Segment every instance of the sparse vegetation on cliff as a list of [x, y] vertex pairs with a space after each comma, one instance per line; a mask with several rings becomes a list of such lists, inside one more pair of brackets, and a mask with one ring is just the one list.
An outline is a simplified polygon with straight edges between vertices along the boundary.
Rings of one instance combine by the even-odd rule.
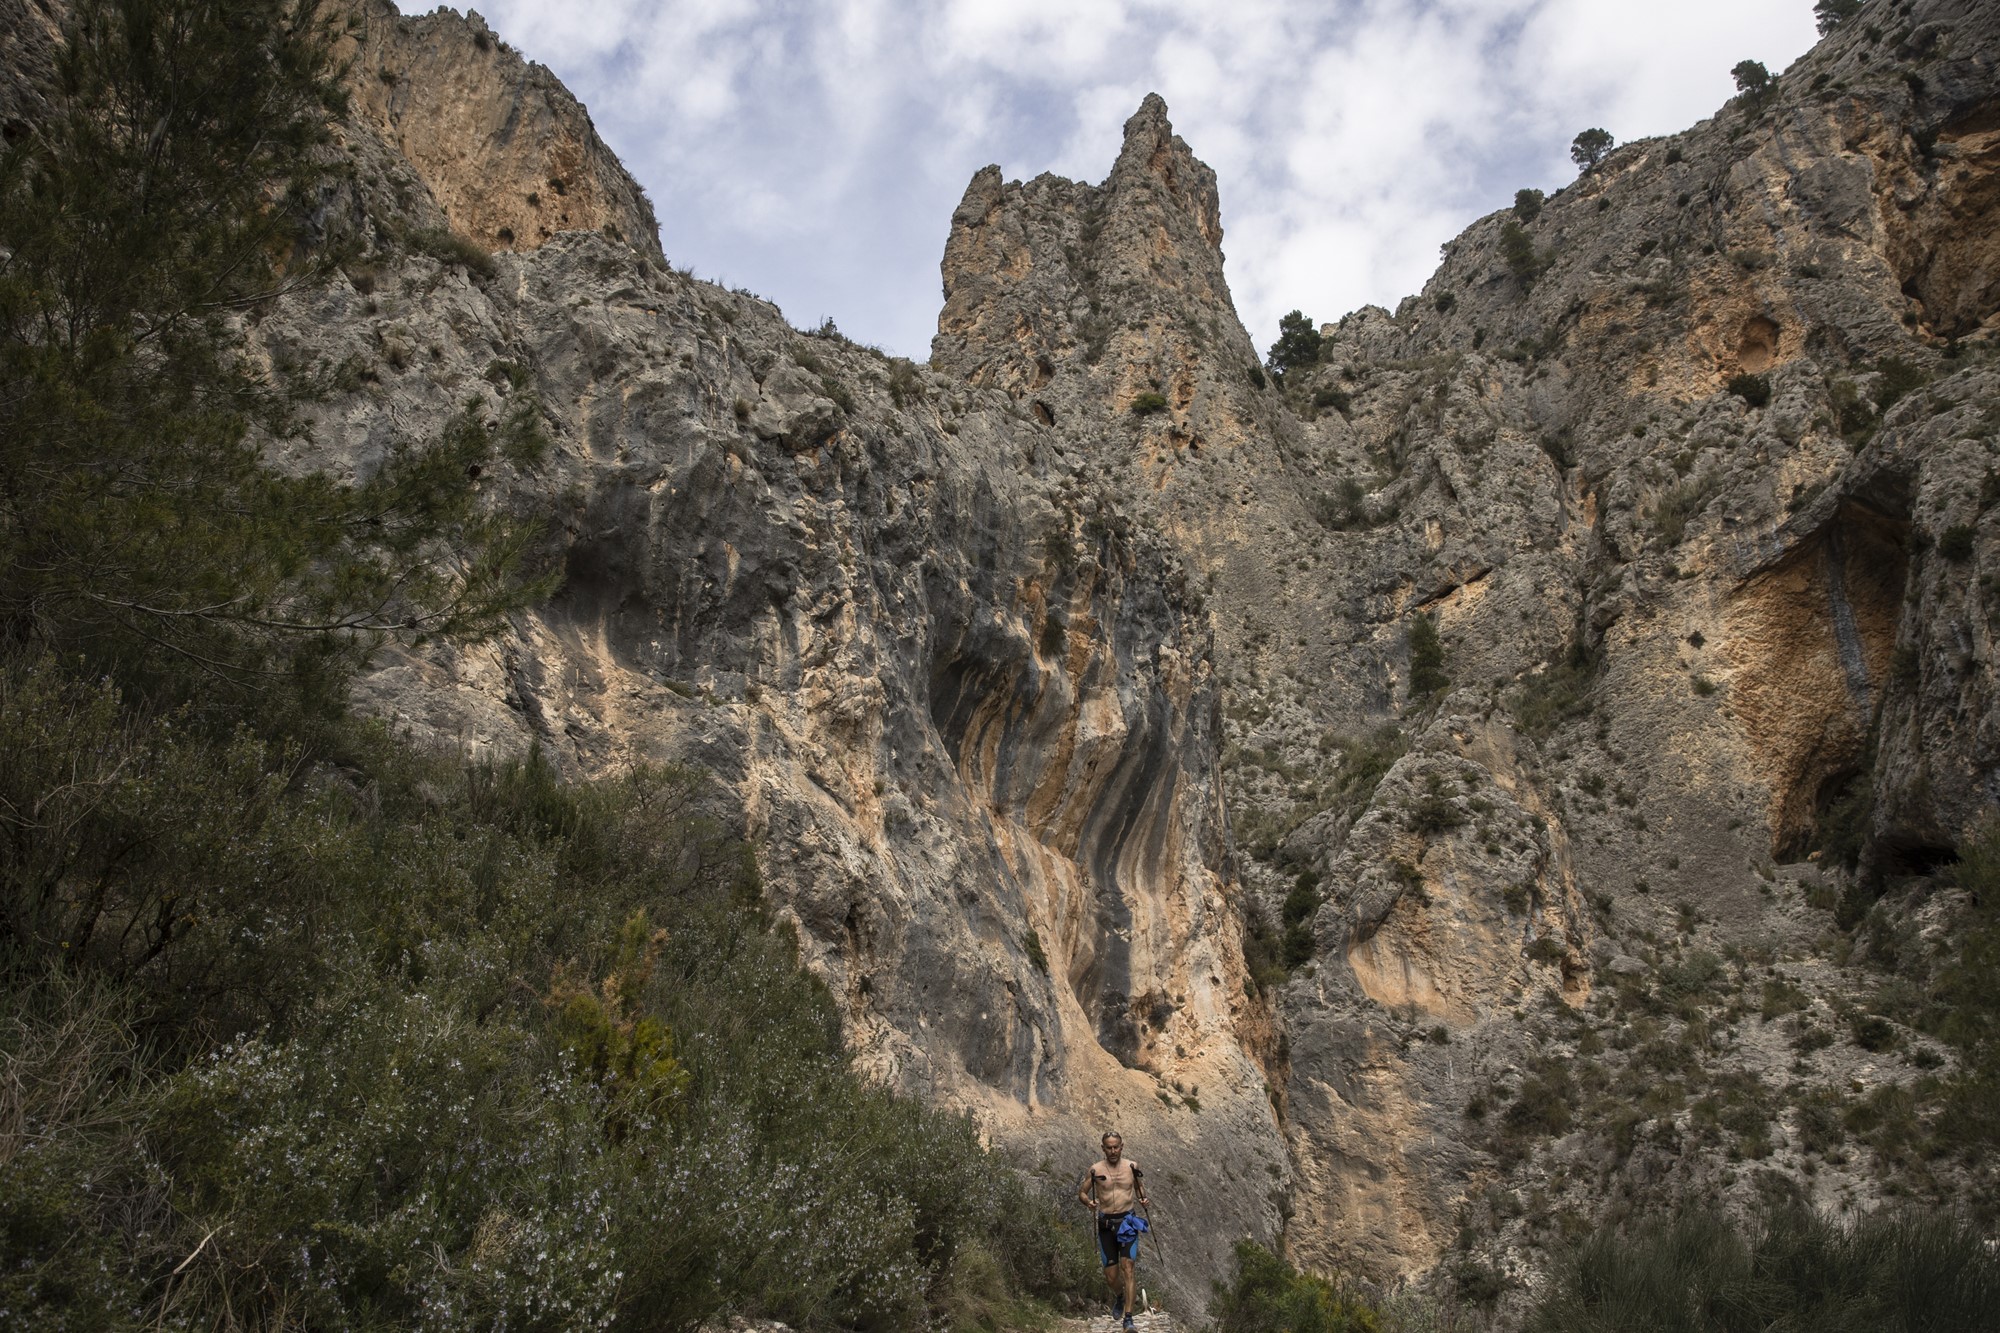
[[1588, 712], [1601, 664], [1601, 654], [1592, 652], [1579, 637], [1560, 660], [1531, 676], [1509, 696], [1509, 704], [1517, 727], [1526, 735], [1545, 738], [1564, 722]]
[[1429, 615], [1420, 614], [1412, 620], [1409, 639], [1410, 664], [1409, 693], [1413, 701], [1426, 700], [1440, 693], [1451, 684], [1445, 669], [1445, 651], [1435, 618]]
[[1792, 1205], [1777, 1207], [1743, 1228], [1714, 1212], [1690, 1208], [1622, 1231], [1598, 1231], [1578, 1245], [1537, 1300], [1525, 1328], [1531, 1333], [1762, 1333], [1795, 1328], [1963, 1333], [1990, 1328], [2000, 1309], [2000, 1263], [1972, 1229], [1949, 1217], [1887, 1212], [1843, 1223]]
[[496, 262], [487, 250], [474, 241], [447, 228], [417, 228], [399, 232], [394, 238], [417, 253], [425, 254], [447, 265], [455, 265], [480, 278], [492, 278], [498, 272]]
[[1771, 394], [1771, 386], [1768, 378], [1762, 375], [1742, 373], [1730, 377], [1726, 385], [1726, 390], [1752, 408], [1760, 408], [1768, 404]]

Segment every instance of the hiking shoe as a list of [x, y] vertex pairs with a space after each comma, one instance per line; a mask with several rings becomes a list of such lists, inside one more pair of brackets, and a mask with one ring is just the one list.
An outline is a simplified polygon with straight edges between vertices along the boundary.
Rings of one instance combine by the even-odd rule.
[[1134, 1318], [1130, 1313], [1126, 1313], [1123, 1317], [1123, 1329], [1129, 1331], [1135, 1328]]
[[1114, 1298], [1112, 1316], [1114, 1320], [1118, 1319], [1125, 1314], [1124, 1307], [1124, 1297], [1121, 1295]]

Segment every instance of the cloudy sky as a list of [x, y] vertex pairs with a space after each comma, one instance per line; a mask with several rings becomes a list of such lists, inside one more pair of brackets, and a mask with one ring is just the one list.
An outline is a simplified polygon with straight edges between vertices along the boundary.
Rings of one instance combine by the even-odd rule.
[[1048, 172], [1095, 182], [1108, 174], [1125, 121], [1148, 90], [1165, 96], [1177, 131], [1219, 174], [1229, 278], [1239, 311], [1259, 346], [1273, 340], [1279, 315], [1297, 306], [1321, 321], [1368, 302], [1391, 305], [1423, 284], [1445, 240], [1528, 185], [1551, 190], [1575, 176], [1566, 150], [1576, 131], [1601, 124], [1621, 140], [1677, 131], [1709, 115], [1734, 91], [1728, 69], [1748, 57], [1779, 71], [1815, 40], [1808, 0], [940, 0], [480, 0], [497, 33], [562, 77], [654, 200], [672, 262], [776, 301], [801, 328], [831, 316], [849, 336], [924, 360], [940, 302], [939, 263], [951, 213], [974, 170], [997, 161], [1011, 180]]

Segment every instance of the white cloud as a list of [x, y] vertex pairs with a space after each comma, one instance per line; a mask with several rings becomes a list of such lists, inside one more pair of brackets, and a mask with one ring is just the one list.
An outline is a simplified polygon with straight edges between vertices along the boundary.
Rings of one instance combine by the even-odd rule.
[[1012, 178], [1048, 171], [1099, 181], [1115, 159], [1121, 125], [1149, 89], [1165, 95], [1179, 131], [1220, 176], [1230, 278], [1240, 312], [1260, 344], [1293, 306], [1327, 319], [1366, 301], [1390, 305], [1425, 281], [1445, 240], [1527, 184], [1551, 189], [1571, 175], [1566, 148], [1576, 130], [1602, 124], [1621, 139], [1672, 132], [1712, 113], [1732, 91], [1728, 68], [1745, 57], [1779, 68], [1808, 47], [1814, 32], [1807, 0], [1687, 0], [1661, 7], [1588, 0], [1239, 0], [1231, 6], [1188, 0], [486, 0], [495, 29], [565, 79], [656, 201], [670, 258], [777, 300], [799, 324], [831, 314], [849, 334], [922, 358], [939, 303], [937, 269], [950, 213], [973, 170], [997, 160]]

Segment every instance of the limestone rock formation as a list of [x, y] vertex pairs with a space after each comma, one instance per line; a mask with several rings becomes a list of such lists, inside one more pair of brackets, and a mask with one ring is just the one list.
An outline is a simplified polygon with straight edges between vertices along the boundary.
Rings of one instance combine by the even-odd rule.
[[[1989, 597], [1994, 461], [1995, 80], [2000, 20], [1988, 7], [1938, 0], [1842, 29], [1787, 72], [1773, 95], [1738, 100], [1686, 134], [1624, 146], [1531, 217], [1492, 216], [1466, 231], [1420, 297], [1329, 325], [1321, 364], [1260, 389], [1229, 313], [1209, 186], [1149, 100], [1104, 187], [976, 176], [955, 218], [934, 365], [1001, 388], [1100, 460], [1134, 512], [1173, 536], [1210, 588], [1225, 713], [1227, 787], [1253, 918], [1309, 913], [1311, 960], [1265, 970], [1279, 1004], [1284, 1121], [1298, 1176], [1287, 1238], [1295, 1258], [1392, 1277], [1432, 1270], [1456, 1244], [1459, 1266], [1499, 1271], [1618, 1200], [1693, 1188], [1749, 1200], [1772, 1169], [1824, 1201], [1872, 1197], [1883, 1162], [1819, 1158], [1805, 1110], [1858, 1076], [1851, 1058], [1810, 1053], [1811, 1019], [1835, 1020], [1876, 982], [1826, 965], [1825, 905], [1944, 862], [2000, 796]], [[1787, 1069], [1771, 1004], [1751, 1023], [1685, 1003], [1697, 976], [1714, 997], [1797, 988], [1808, 1015], [1787, 1020], [1810, 1056]], [[1441, 630], [1452, 691], [1414, 691], [1410, 636], [1420, 614]], [[1904, 1084], [1941, 1053], [1913, 1037], [1898, 1057], [1866, 1059], [1857, 1087]], [[1665, 1027], [1686, 1060], [1639, 1044], [1673, 996]], [[1747, 1108], [1718, 1130], [1718, 1096]], [[1969, 1190], [1950, 1170], [1930, 1190]]]
[[1269, 553], [1312, 523], [1282, 457], [1298, 430], [1270, 391], [1251, 342], [1235, 314], [1224, 275], [1216, 177], [1172, 130], [1164, 101], [1152, 94], [1126, 124], [1120, 155], [1102, 186], [1043, 176], [1025, 184], [1003, 182], [996, 166], [976, 174], [953, 218], [943, 263], [945, 301], [932, 351], [932, 368], [1004, 390], [1067, 444], [1107, 471], [1134, 510], [1174, 538], [1215, 593], [1209, 608], [1227, 640], [1245, 638], [1257, 606], [1301, 592], [1272, 571]]
[[[1102, 185], [977, 172], [951, 222], [940, 327], [928, 368], [790, 326], [773, 306], [668, 269], [647, 203], [567, 93], [470, 15], [406, 19], [372, 0], [351, 10], [353, 185], [328, 193], [323, 226], [358, 247], [341, 280], [252, 313], [252, 354], [334, 386], [277, 461], [356, 473], [465, 408], [531, 420], [554, 441], [546, 463], [482, 476], [492, 503], [547, 520], [564, 587], [498, 644], [395, 654], [362, 682], [359, 701], [413, 736], [480, 753], [538, 744], [583, 775], [649, 759], [706, 766], [756, 843], [771, 904], [838, 999], [858, 1058], [886, 1082], [965, 1110], [1059, 1188], [1115, 1124], [1153, 1174], [1175, 1300], [1197, 1306], [1241, 1235], [1380, 1280], [1471, 1274], [1490, 1297], [1559, 1240], [1636, 1205], [1695, 1189], [1745, 1202], [1787, 1180], [1823, 1201], [1991, 1188], [1991, 1164], [1939, 1163], [1918, 1175], [1846, 1144], [1833, 1108], [1952, 1058], [1916, 1032], [1878, 1048], [1820, 1040], [1871, 987], [1829, 909], [1947, 860], [2000, 795], [1994, 643], [2000, 556], [2000, 12], [1978, 0], [1880, 0], [1753, 98], [1680, 135], [1625, 145], [1532, 215], [1475, 222], [1418, 297], [1329, 324], [1320, 363], [1272, 377], [1236, 316], [1225, 279], [1219, 184], [1147, 97]], [[37, 29], [10, 19], [0, 33], [35, 59]]]
[[[885, 1081], [968, 1111], [1031, 1165], [1070, 1186], [1110, 1125], [1139, 1142], [1177, 1252], [1172, 1294], [1196, 1304], [1240, 1235], [1277, 1236], [1290, 1170], [1268, 1083], [1269, 1012], [1246, 977], [1220, 788], [1217, 691], [1202, 595], [1171, 542], [1127, 513], [1096, 466], [1004, 393], [788, 326], [773, 306], [678, 275], [604, 226], [578, 227], [479, 263], [403, 242], [444, 220], [479, 235], [461, 201], [512, 198], [527, 183], [481, 167], [474, 196], [452, 166], [412, 159], [398, 145], [421, 137], [414, 123], [377, 124], [364, 98], [346, 129], [351, 153], [381, 170], [328, 208], [337, 225], [379, 243], [330, 287], [282, 304], [255, 327], [255, 348], [275, 365], [325, 367], [356, 387], [319, 408], [308, 440], [280, 445], [285, 463], [366, 471], [395, 440], [439, 429], [471, 397], [494, 419], [530, 410], [555, 446], [545, 466], [483, 477], [496, 503], [550, 518], [568, 570], [562, 591], [500, 646], [393, 656], [361, 685], [361, 702], [416, 737], [480, 752], [542, 744], [576, 773], [605, 772], [640, 759], [696, 762], [724, 780], [757, 844], [772, 907], [797, 928], [804, 957], [839, 997], [858, 1058]], [[424, 21], [422, 49], [455, 50], [483, 30], [443, 14]], [[463, 114], [493, 118], [468, 94]]]
[[532, 250], [564, 231], [598, 230], [656, 260], [663, 259], [651, 203], [595, 131], [584, 108], [547, 68], [527, 61], [498, 38], [475, 10], [462, 17], [448, 9], [417, 17], [402, 17], [391, 0], [345, 0], [346, 38], [338, 54], [348, 66], [347, 83], [356, 117], [413, 169], [453, 230], [489, 250]]

